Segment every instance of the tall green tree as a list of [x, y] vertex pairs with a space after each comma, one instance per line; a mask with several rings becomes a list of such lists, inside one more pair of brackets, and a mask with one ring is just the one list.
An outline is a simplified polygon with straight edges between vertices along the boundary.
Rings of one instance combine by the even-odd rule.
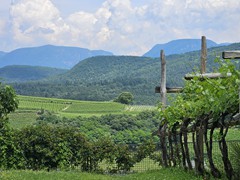
[[7, 119], [7, 115], [10, 113], [15, 111], [18, 107], [18, 102], [16, 94], [14, 90], [11, 86], [5, 86], [0, 83], [0, 118], [1, 124], [0, 128], [2, 128], [3, 124]]
[[118, 102], [124, 104], [131, 104], [133, 102], [134, 96], [133, 97], [132, 93], [128, 92], [123, 92], [113, 101]]
[[14, 133], [7, 125], [8, 121], [8, 119], [7, 115], [15, 110], [18, 106], [18, 101], [15, 92], [13, 88], [9, 86], [5, 86], [0, 83], [0, 167], [1, 169], [16, 168], [20, 167], [22, 161], [21, 152], [19, 151], [15, 142]]

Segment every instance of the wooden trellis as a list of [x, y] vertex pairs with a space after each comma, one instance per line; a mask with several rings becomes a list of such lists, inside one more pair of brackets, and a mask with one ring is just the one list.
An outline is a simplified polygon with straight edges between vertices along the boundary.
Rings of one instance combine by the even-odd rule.
[[[203, 36], [201, 46], [201, 62], [200, 73], [192, 75], [193, 74], [187, 74], [183, 77], [187, 80], [190, 80], [196, 77], [202, 80], [208, 79], [223, 78], [231, 77], [231, 73], [224, 74], [218, 73], [206, 73], [207, 48], [206, 42], [206, 38], [207, 37]], [[165, 109], [167, 100], [166, 93], [177, 93], [182, 92], [182, 88], [180, 87], [171, 88], [166, 86], [166, 79], [167, 81], [166, 72], [166, 62], [164, 52], [165, 51], [161, 50], [161, 56], [160, 54], [161, 64], [161, 86], [157, 86], [154, 91], [161, 94], [162, 111], [166, 110]], [[197, 135], [196, 140], [196, 144], [198, 145], [197, 149], [198, 153], [198, 164], [194, 166], [198, 172], [203, 173], [204, 169], [204, 128], [210, 129], [211, 129], [211, 126], [203, 127], [205, 126], [201, 125], [195, 130]], [[167, 159], [168, 156], [166, 147], [165, 136], [169, 138], [170, 132], [166, 133], [167, 127], [167, 121], [163, 120], [162, 121], [157, 132], [158, 137], [159, 136], [162, 149], [162, 160], [163, 166], [168, 166]], [[240, 59], [240, 51], [224, 51], [222, 55], [223, 59]], [[235, 121], [228, 122], [228, 126], [233, 125], [239, 124], [240, 120], [240, 102], [239, 104], [239, 113], [234, 116]], [[213, 165], [211, 168], [212, 174], [216, 177], [220, 177], [220, 173]], [[225, 167], [226, 174], [231, 180], [232, 174], [232, 167]], [[182, 163], [185, 168], [188, 166], [189, 170], [193, 168], [189, 159], [186, 159], [188, 165], [186, 166], [185, 158]], [[187, 132], [193, 132], [194, 127], [189, 127], [185, 126], [187, 127]], [[222, 143], [222, 147], [226, 145], [225, 138]], [[187, 154], [188, 152], [188, 147], [183, 147], [182, 141], [181, 143], [182, 148], [186, 148]], [[240, 98], [240, 90], [239, 92], [239, 100]], [[187, 138], [185, 133], [184, 138]], [[207, 121], [211, 123], [211, 120]], [[205, 142], [206, 146], [208, 142]], [[228, 166], [225, 163], [224, 166]], [[181, 134], [181, 129], [179, 133]], [[221, 128], [223, 128], [222, 126], [221, 124]], [[171, 136], [170, 139], [171, 141]], [[226, 150], [221, 150], [224, 151]]]

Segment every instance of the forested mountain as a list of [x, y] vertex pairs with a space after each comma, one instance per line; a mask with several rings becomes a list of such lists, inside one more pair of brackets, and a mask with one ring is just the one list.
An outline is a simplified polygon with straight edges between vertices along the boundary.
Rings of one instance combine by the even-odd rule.
[[[181, 39], [177, 40], [174, 40], [164, 44], [158, 44], [153, 47], [153, 48], [143, 55], [143, 56], [148, 57], [159, 57], [159, 54], [160, 50], [164, 49], [166, 55], [176, 54], [180, 54], [193, 51], [200, 50], [201, 48], [201, 39]], [[207, 40], [207, 44], [208, 48], [219, 46], [221, 45], [209, 40]]]
[[0, 68], [0, 75], [1, 81], [6, 82], [21, 82], [37, 80], [41, 80], [49, 77], [52, 76], [61, 74], [67, 71], [66, 69], [60, 69], [47, 67], [33, 66], [18, 65], [14, 65], [12, 66], [6, 66], [2, 68]]
[[[57, 68], [70, 69], [80, 61], [87, 58], [96, 56], [100, 56], [104, 55], [109, 56], [114, 55], [110, 52], [99, 50], [91, 50], [83, 48], [75, 47], [58, 46], [48, 45], [44, 45], [46, 46], [23, 48], [17, 49], [7, 53], [0, 51], [0, 67], [11, 65], [22, 65], [39, 66], [52, 67]], [[166, 55], [176, 54], [180, 54], [192, 51], [199, 50], [201, 46], [201, 39], [180, 39], [178, 40], [174, 40], [169, 42], [165, 44], [159, 44], [155, 45], [152, 49], [142, 56], [149, 57], [153, 57], [151, 58], [159, 57], [159, 50], [164, 49]], [[207, 40], [208, 47], [213, 47], [220, 45], [210, 40]]]
[[[134, 104], [155, 104], [159, 99], [160, 94], [155, 94], [155, 86], [159, 85], [160, 81], [160, 62], [159, 58], [153, 58], [129, 56], [99, 56], [86, 59], [80, 62], [69, 71], [56, 77], [41, 82], [21, 83], [22, 84], [17, 83], [13, 84], [18, 94], [38, 96], [56, 97], [85, 100], [97, 100], [101, 101], [106, 100], [112, 100], [118, 96], [118, 94], [124, 91], [130, 91], [135, 97]], [[200, 51], [195, 51], [178, 55], [170, 55], [166, 57], [167, 65], [167, 86], [171, 87], [178, 86], [183, 86], [183, 78], [185, 74], [199, 70], [200, 62]], [[211, 73], [217, 65], [214, 60], [217, 56], [221, 56], [222, 51], [229, 50], [240, 49], [240, 43], [236, 43], [228, 46], [216, 47], [208, 49], [207, 71]]]
[[8, 53], [1, 57], [1, 53], [0, 56], [0, 67], [3, 67], [9, 65], [23, 65], [38, 66], [42, 66], [68, 69], [72, 67], [80, 61], [89, 57], [101, 55], [112, 55], [112, 53], [110, 52], [105, 51], [101, 50], [91, 50], [83, 48], [73, 47], [57, 46], [49, 45], [45, 45], [47, 46], [35, 47], [27, 48], [23, 48], [17, 49]]

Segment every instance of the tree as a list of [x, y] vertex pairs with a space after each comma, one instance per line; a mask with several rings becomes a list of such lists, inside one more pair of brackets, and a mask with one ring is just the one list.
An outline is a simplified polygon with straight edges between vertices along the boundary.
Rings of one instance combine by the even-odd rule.
[[12, 112], [16, 110], [18, 106], [18, 100], [17, 100], [15, 92], [13, 88], [9, 86], [5, 86], [0, 83], [0, 121], [3, 121], [7, 119], [7, 115]]
[[0, 83], [0, 167], [1, 169], [6, 168], [16, 168], [21, 166], [22, 159], [20, 153], [17, 149], [17, 145], [16, 145], [13, 131], [7, 126], [8, 119], [7, 115], [15, 110], [18, 106], [18, 101], [16, 97], [15, 91], [9, 86], [5, 86]]
[[129, 92], [123, 92], [113, 101], [118, 102], [124, 104], [128, 104], [132, 103], [132, 102], [134, 98], [134, 96]]

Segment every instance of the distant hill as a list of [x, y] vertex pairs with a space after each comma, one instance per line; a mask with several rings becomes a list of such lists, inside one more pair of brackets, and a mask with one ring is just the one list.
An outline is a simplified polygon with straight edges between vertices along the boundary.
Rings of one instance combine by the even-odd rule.
[[2, 51], [0, 51], [0, 58], [2, 58], [6, 53]]
[[42, 66], [68, 69], [72, 67], [80, 61], [89, 57], [91, 57], [101, 55], [112, 55], [112, 53], [110, 52], [105, 51], [101, 50], [91, 50], [83, 48], [74, 47], [56, 46], [51, 45], [48, 45], [44, 46], [27, 48], [23, 48], [17, 49], [8, 53], [1, 57], [1, 53], [0, 56], [0, 67], [3, 67], [9, 65], [23, 65], [38, 66]]
[[[90, 100], [107, 101], [112, 100], [118, 96], [120, 92], [129, 91], [134, 95], [134, 104], [156, 104], [160, 99], [160, 95], [155, 93], [155, 86], [160, 85], [160, 63], [159, 58], [140, 57], [132, 56], [98, 56], [96, 57], [92, 57], [79, 62], [70, 70], [63, 74], [53, 77], [41, 82], [36, 82], [16, 83], [12, 84], [18, 93], [24, 95], [28, 95], [49, 97], [66, 98], [84, 100]], [[176, 87], [183, 86], [183, 79], [184, 75], [200, 67], [200, 51], [187, 52], [189, 53], [170, 55], [166, 56], [167, 68], [167, 86], [172, 87]], [[222, 51], [240, 49], [240, 43], [236, 43], [228, 46], [214, 47], [208, 49], [207, 72], [212, 72], [217, 65], [214, 60], [217, 56], [221, 56]]]
[[2, 68], [0, 68], [0, 81], [9, 82], [23, 82], [36, 80], [40, 80], [53, 76], [61, 74], [67, 71], [66, 69], [61, 69], [46, 67], [32, 66], [18, 65], [14, 65], [12, 66], [6, 66]]
[[[153, 48], [143, 55], [143, 56], [148, 57], [159, 57], [160, 53], [160, 50], [164, 49], [165, 55], [178, 54], [180, 54], [193, 51], [200, 50], [201, 48], [201, 39], [180, 39], [178, 40], [174, 40], [169, 42], [165, 44], [158, 44], [153, 47]], [[219, 46], [222, 46], [210, 40], [207, 40], [207, 44], [208, 48]], [[222, 44], [223, 45], [229, 45], [226, 43], [224, 44]]]

